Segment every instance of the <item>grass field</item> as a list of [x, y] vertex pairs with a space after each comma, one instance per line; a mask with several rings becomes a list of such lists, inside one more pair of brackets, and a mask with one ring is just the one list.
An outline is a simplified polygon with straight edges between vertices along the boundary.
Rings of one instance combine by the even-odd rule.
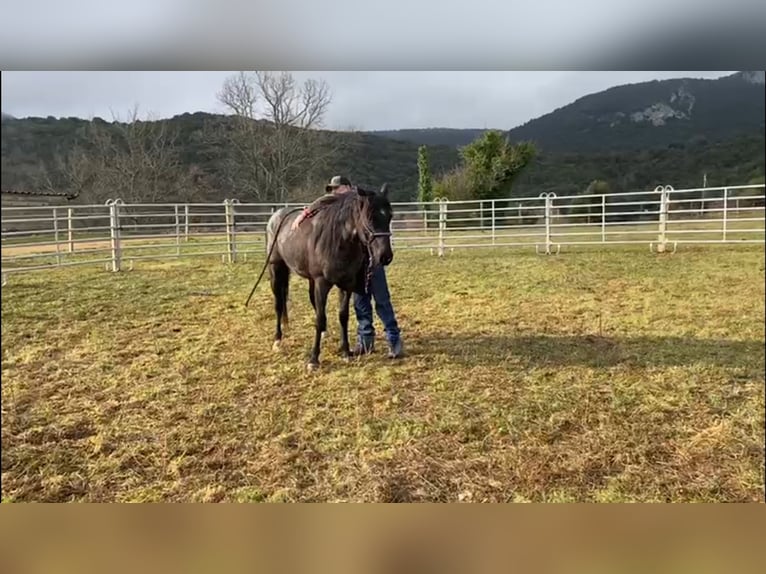
[[282, 354], [272, 353], [273, 314], [268, 283], [261, 284], [249, 309], [242, 307], [261, 261], [224, 265], [214, 259], [137, 263], [134, 270], [113, 275], [96, 266], [14, 275], [2, 295], [2, 497], [7, 501], [758, 501], [764, 498], [764, 248], [686, 247], [672, 255], [651, 255], [645, 246], [543, 257], [528, 250], [460, 250], [440, 260], [422, 253], [399, 252], [388, 273], [409, 356], [401, 362], [389, 362], [382, 352], [347, 364], [337, 356], [336, 297], [331, 300], [329, 336], [323, 347], [321, 371], [312, 374], [304, 369], [313, 331], [304, 280], [292, 279], [291, 323]]

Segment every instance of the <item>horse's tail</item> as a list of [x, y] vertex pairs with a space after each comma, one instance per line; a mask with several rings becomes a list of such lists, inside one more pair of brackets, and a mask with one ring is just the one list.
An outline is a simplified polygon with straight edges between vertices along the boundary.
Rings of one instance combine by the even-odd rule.
[[[290, 211], [287, 211], [282, 217], [271, 239], [271, 245], [268, 249], [264, 265], [245, 303], [245, 307], [247, 307], [251, 299], [267, 268], [277, 242], [278, 234], [287, 218]], [[271, 217], [266, 228], [266, 241], [267, 247], [269, 241]]]

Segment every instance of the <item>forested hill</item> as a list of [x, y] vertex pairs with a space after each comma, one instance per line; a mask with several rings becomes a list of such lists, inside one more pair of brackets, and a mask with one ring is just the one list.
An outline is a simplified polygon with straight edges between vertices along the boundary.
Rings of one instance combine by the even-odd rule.
[[649, 149], [661, 149], [674, 144], [692, 144], [699, 141], [718, 142], [745, 135], [760, 135], [764, 133], [765, 113], [763, 72], [757, 73], [740, 73], [714, 80], [692, 79], [676, 79], [619, 86], [577, 100], [571, 104], [510, 130], [509, 135], [512, 141], [533, 140], [546, 152], [604, 153], [610, 151], [637, 151]]
[[370, 135], [384, 137], [401, 141], [413, 143], [420, 145], [443, 145], [453, 147], [461, 147], [470, 143], [488, 130], [480, 129], [427, 128], [421, 129], [404, 129], [371, 131], [363, 132]]

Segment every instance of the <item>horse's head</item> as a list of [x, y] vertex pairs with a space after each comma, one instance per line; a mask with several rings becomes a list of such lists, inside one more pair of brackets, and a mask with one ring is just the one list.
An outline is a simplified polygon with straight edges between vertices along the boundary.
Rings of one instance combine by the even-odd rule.
[[393, 259], [393, 252], [391, 244], [391, 223], [393, 212], [388, 196], [388, 185], [384, 184], [379, 192], [363, 190], [357, 187], [357, 192], [366, 203], [362, 225], [359, 235], [361, 240], [369, 248], [373, 266], [390, 264]]

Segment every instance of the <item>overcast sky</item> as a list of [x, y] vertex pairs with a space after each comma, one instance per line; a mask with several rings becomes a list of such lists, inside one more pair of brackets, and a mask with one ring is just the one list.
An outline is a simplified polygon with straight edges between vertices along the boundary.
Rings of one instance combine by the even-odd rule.
[[[433, 127], [509, 129], [567, 104], [580, 97], [617, 85], [660, 79], [683, 77], [715, 78], [732, 73], [727, 71], [598, 72], [360, 72], [334, 72], [294, 72], [298, 80], [310, 77], [326, 79], [333, 93], [333, 101], [325, 123], [329, 128], [366, 130]], [[215, 96], [225, 78], [234, 72], [212, 71], [157, 72], [141, 71], [111, 72], [22, 72], [2, 72], [2, 111], [16, 117], [37, 116], [75, 117], [89, 118], [95, 116], [111, 119], [114, 113], [122, 117], [136, 104], [141, 113], [164, 117], [194, 111], [223, 112]]]

